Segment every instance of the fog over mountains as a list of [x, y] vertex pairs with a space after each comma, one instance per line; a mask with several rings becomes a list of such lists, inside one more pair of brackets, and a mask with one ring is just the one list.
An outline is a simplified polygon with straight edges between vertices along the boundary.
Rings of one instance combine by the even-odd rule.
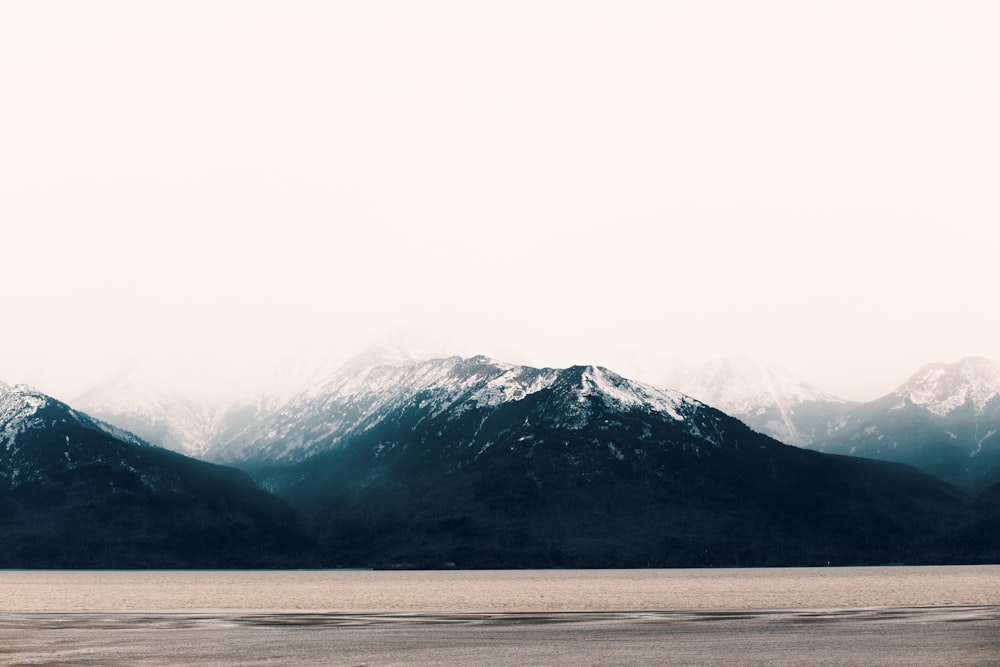
[[927, 364], [895, 391], [875, 401], [853, 406], [827, 425], [825, 437], [819, 437], [810, 445], [819, 450], [909, 463], [936, 476], [956, 484], [981, 488], [1000, 479], [1000, 365], [982, 358], [966, 358], [958, 362]]
[[[88, 469], [142, 482], [172, 461], [189, 473], [222, 462], [243, 466], [221, 505], [200, 494], [210, 487], [180, 481], [208, 525], [265, 527], [233, 509], [247, 487], [300, 520], [324, 563], [501, 563], [500, 544], [518, 544], [512, 563], [732, 563], [982, 559], [972, 526], [987, 522], [998, 462], [995, 363], [963, 355], [1000, 359], [1000, 316], [992, 304], [999, 273], [990, 232], [1000, 216], [996, 9], [991, 3], [631, 3], [388, 3], [61, 3], [0, 3], [0, 80], [6, 97], [0, 129], [0, 197], [8, 288], [4, 294], [0, 381], [34, 385], [4, 392], [50, 406], [12, 422], [6, 480], [42, 469], [46, 483], [11, 486], [0, 500], [0, 523], [26, 544], [32, 527], [12, 518], [88, 497], [86, 526], [122, 497]], [[390, 330], [454, 336], [462, 345], [352, 355]], [[731, 357], [699, 366], [728, 349], [779, 362], [792, 373]], [[136, 493], [145, 508], [177, 506], [159, 487]], [[132, 544], [150, 544], [134, 524], [115, 524]], [[115, 426], [120, 436], [85, 424], [65, 411]], [[515, 352], [478, 344], [484, 332]], [[365, 526], [386, 542], [374, 553]], [[545, 543], [563, 525], [573, 533]]]
[[[952, 364], [928, 364], [887, 396], [865, 403], [842, 400], [779, 368], [743, 357], [723, 357], [694, 369], [660, 359], [667, 382], [662, 388], [675, 390], [740, 419], [754, 429], [787, 444], [836, 453], [905, 462], [959, 485], [979, 486], [988, 482], [1000, 460], [998, 401], [1000, 394], [1000, 365], [983, 358], [967, 358]], [[326, 360], [311, 363], [300, 358], [295, 364], [271, 371], [256, 390], [223, 398], [196, 398], [198, 380], [188, 377], [194, 389], [187, 392], [177, 379], [165, 380], [163, 368], [154, 373], [139, 363], [86, 392], [71, 402], [87, 412], [169, 449], [210, 460], [232, 461], [241, 447], [263, 447], [290, 452], [305, 445], [302, 422], [292, 427], [290, 417], [312, 398], [335, 387], [350, 391], [380, 368], [385, 386], [369, 386], [367, 410], [377, 412], [392, 382], [409, 364], [449, 356], [447, 344], [391, 340], [372, 346], [346, 362]], [[340, 434], [354, 423], [345, 412], [344, 423], [326, 425], [330, 432]], [[262, 429], [268, 423], [271, 445]]]
[[868, 403], [844, 402], [779, 369], [741, 358], [725, 358], [687, 372], [676, 389], [635, 382], [603, 367], [534, 368], [481, 356], [438, 356], [438, 351], [380, 343], [341, 365], [276, 375], [272, 390], [210, 402], [185, 393], [177, 383], [143, 384], [140, 364], [84, 393], [72, 408], [25, 386], [0, 386], [0, 530], [13, 537], [0, 560], [11, 566], [117, 566], [260, 563], [334, 566], [449, 567], [761, 565], [896, 562], [988, 562], [1000, 557], [1000, 541], [990, 527], [1000, 521], [1000, 366], [979, 357], [926, 366], [889, 395]]
[[908, 463], [953, 483], [978, 488], [996, 480], [1000, 467], [1000, 365], [989, 360], [971, 356], [954, 363], [935, 363], [924, 366], [890, 394], [866, 403], [842, 401], [780, 371], [748, 360], [728, 359], [707, 365], [681, 386], [684, 391], [745, 421], [748, 425], [783, 442], [828, 452]]
[[743, 357], [723, 357], [676, 378], [677, 386], [681, 391], [742, 420], [755, 429], [788, 444], [806, 446], [817, 440], [816, 420], [838, 412], [846, 403], [782, 369]]

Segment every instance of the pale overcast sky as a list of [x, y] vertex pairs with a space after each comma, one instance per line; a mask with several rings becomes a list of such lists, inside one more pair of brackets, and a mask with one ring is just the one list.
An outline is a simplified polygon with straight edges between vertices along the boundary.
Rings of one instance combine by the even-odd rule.
[[844, 398], [869, 399], [889, 391], [924, 363], [980, 354], [1000, 361], [1000, 231], [1000, 4], [989, 1], [674, 2], [574, 1], [135, 2], [12, 0], [0, 4], [0, 220], [5, 284], [0, 323], [0, 376], [70, 398], [142, 348], [180, 350], [209, 365], [237, 357], [247, 364], [319, 342], [342, 351], [401, 328], [464, 339], [485, 338], [540, 366], [596, 363], [627, 369], [672, 358], [694, 364], [735, 352], [775, 363]]

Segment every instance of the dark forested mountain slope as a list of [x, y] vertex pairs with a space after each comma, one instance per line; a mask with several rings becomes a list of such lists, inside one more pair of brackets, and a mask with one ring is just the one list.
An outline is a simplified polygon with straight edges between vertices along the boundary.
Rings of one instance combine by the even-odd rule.
[[95, 420], [25, 386], [0, 386], [0, 567], [236, 567], [310, 564], [308, 539], [295, 512], [278, 499], [256, 488], [246, 475], [234, 469], [201, 462], [144, 443], [132, 435]]
[[450, 563], [463, 567], [763, 565], [923, 561], [927, 542], [962, 522], [966, 506], [953, 488], [906, 466], [817, 453], [783, 445], [684, 395], [632, 382], [602, 368], [537, 369], [498, 363], [483, 357], [453, 358], [417, 363], [376, 365], [333, 380], [289, 404], [270, 420], [256, 426], [259, 437], [228, 453], [307, 515], [319, 538], [325, 565], [439, 566]]

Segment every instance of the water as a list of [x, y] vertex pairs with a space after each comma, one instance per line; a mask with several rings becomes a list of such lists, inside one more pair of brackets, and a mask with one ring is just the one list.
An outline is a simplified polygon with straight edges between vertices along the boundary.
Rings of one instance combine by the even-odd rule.
[[467, 664], [717, 664], [1000, 665], [1000, 566], [796, 569], [376, 572], [366, 571], [87, 571], [0, 571], [0, 662], [7, 664], [87, 664], [138, 663], [154, 665]]

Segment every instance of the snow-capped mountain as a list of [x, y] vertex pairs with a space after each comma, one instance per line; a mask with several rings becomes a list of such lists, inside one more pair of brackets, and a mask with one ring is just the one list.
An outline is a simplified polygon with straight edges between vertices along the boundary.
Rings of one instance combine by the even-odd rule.
[[446, 343], [412, 336], [405, 338], [398, 336], [385, 339], [367, 348], [352, 359], [334, 350], [306, 348], [287, 354], [273, 362], [254, 360], [261, 368], [247, 368], [252, 362], [242, 363], [238, 378], [232, 378], [233, 373], [180, 354], [149, 353], [136, 359], [73, 400], [73, 404], [99, 418], [136, 434], [150, 443], [191, 456], [206, 459], [218, 458], [214, 451], [221, 445], [230, 444], [255, 424], [265, 420], [299, 394], [326, 382], [332, 377], [345, 375], [381, 360], [388, 362], [410, 362], [448, 356]]
[[[147, 444], [129, 433], [80, 413], [26, 385], [10, 385], [0, 382], [0, 474], [0, 487], [11, 489], [38, 483], [46, 483], [54, 470], [65, 472], [80, 464], [80, 448], [86, 446], [73, 439], [74, 434], [83, 434], [86, 441], [97, 439], [115, 443], [120, 451], [127, 451], [129, 447], [148, 448]], [[39, 444], [38, 434], [50, 435], [54, 433], [61, 437]], [[47, 460], [53, 446], [61, 450], [61, 455]], [[155, 481], [147, 479], [142, 482], [154, 490]]]
[[[39, 409], [45, 406], [47, 401], [46, 397], [26, 385], [11, 386], [0, 382], [0, 447], [9, 454], [16, 446], [18, 435], [41, 425], [41, 420], [35, 416]], [[0, 480], [6, 478], [9, 484], [15, 484], [20, 475], [19, 469], [11, 465], [0, 471]]]
[[[298, 461], [350, 439], [412, 402], [444, 400], [478, 406], [489, 395], [529, 395], [554, 383], [559, 372], [480, 359], [479, 370], [466, 376], [470, 358], [443, 355], [448, 345], [395, 338], [374, 345], [345, 363], [335, 354], [319, 355], [304, 351], [274, 369], [260, 385], [267, 389], [248, 395], [198, 391], [212, 382], [194, 365], [145, 359], [88, 392], [75, 402], [100, 419], [135, 433], [148, 442], [205, 459], [239, 464]], [[738, 418], [752, 428], [785, 443], [823, 451], [905, 462], [964, 486], [986, 484], [994, 467], [1000, 481], [1000, 445], [995, 444], [1000, 428], [999, 408], [1000, 376], [996, 363], [973, 357], [954, 364], [929, 364], [889, 396], [864, 404], [843, 401], [782, 370], [743, 358], [732, 357], [716, 360], [678, 380], [677, 388], [684, 394]]]
[[[40, 428], [45, 428], [45, 420], [38, 414], [51, 405], [64, 405], [27, 385], [22, 384], [10, 386], [0, 381], [0, 447], [4, 448], [8, 455], [20, 451], [17, 442], [18, 435]], [[106, 423], [66, 407], [67, 415], [80, 425], [86, 428], [102, 432], [111, 437], [136, 446], [148, 446], [148, 444], [133, 434], [114, 425]], [[5, 473], [1, 470], [0, 477]]]
[[587, 420], [590, 397], [621, 408], [634, 407], [657, 411], [682, 421], [695, 402], [677, 392], [629, 381], [603, 368], [590, 366], [579, 369], [539, 369], [494, 361], [482, 355], [470, 358], [454, 357], [418, 361], [393, 349], [376, 348], [364, 352], [329, 378], [309, 388], [264, 420], [222, 442], [213, 451], [214, 460], [233, 462], [269, 462], [294, 463], [331, 448], [412, 408], [424, 410], [430, 419], [446, 413], [458, 417], [471, 410], [519, 400], [559, 384], [575, 382], [574, 401], [555, 414], [568, 426]]
[[826, 393], [782, 369], [743, 357], [724, 357], [708, 363], [681, 380], [678, 388], [684, 393], [740, 419], [755, 429], [788, 444], [803, 446], [811, 444], [825, 432], [828, 423], [851, 405], [846, 402]]
[[89, 414], [134, 433], [150, 443], [191, 456], [202, 457], [212, 444], [214, 433], [234, 398], [216, 389], [218, 379], [209, 376], [199, 365], [184, 359], [173, 359], [163, 355], [150, 353], [133, 361], [73, 400], [73, 404]]
[[953, 364], [935, 363], [925, 366], [892, 394], [898, 398], [897, 409], [910, 405], [919, 406], [932, 413], [944, 417], [957, 410], [964, 409], [978, 415], [985, 415], [1000, 395], [1000, 365], [986, 359], [977, 357], [967, 357]]
[[869, 403], [857, 406], [836, 420], [825, 438], [817, 438], [813, 445], [818, 450], [908, 463], [951, 482], [976, 488], [988, 483], [1000, 474], [1000, 365], [985, 359], [970, 357], [955, 363], [938, 363], [926, 365], [892, 393]]
[[278, 562], [274, 557], [295, 558], [289, 551], [307, 544], [295, 514], [280, 501], [258, 490], [245, 475], [235, 470], [198, 461], [147, 444], [29, 387], [0, 384], [0, 503], [4, 517], [0, 527], [0, 567], [196, 567], [264, 564]]
[[1000, 477], [1000, 366], [986, 359], [970, 357], [955, 363], [927, 364], [891, 394], [868, 403], [846, 402], [828, 394], [782, 370], [743, 358], [725, 358], [709, 363], [680, 382], [681, 391], [738, 418], [757, 430], [785, 443], [821, 451], [907, 463], [956, 484], [978, 488]]
[[[238, 465], [300, 512], [318, 546], [314, 561], [323, 566], [463, 566], [467, 567], [737, 565], [880, 562], [922, 558], [921, 544], [930, 536], [947, 542], [948, 531], [966, 521], [967, 507], [952, 488], [906, 466], [817, 453], [783, 445], [723, 413], [681, 393], [632, 381], [602, 367], [538, 368], [499, 362], [483, 356], [415, 360], [395, 349], [372, 349], [277, 407], [261, 402], [241, 423], [230, 415], [231, 431], [208, 452]], [[113, 526], [113, 535], [129, 534], [127, 563], [142, 555], [151, 564], [170, 562], [179, 552], [153, 539], [154, 559], [135, 527], [171, 537], [184, 554], [202, 548], [235, 564], [281, 552], [274, 541], [287, 545], [283, 558], [295, 558], [304, 540], [275, 502], [234, 471], [110, 436], [107, 427], [35, 392], [7, 389], [0, 403], [4, 478], [19, 481], [0, 490], [0, 506], [16, 506], [25, 522], [0, 549], [0, 565], [26, 562], [23, 548], [41, 548], [27, 537], [50, 517], [72, 517], [52, 524], [41, 545], [51, 547], [55, 534], [77, 554], [91, 555], [111, 538], [97, 518]], [[43, 509], [33, 504], [39, 483], [51, 494]], [[65, 556], [50, 563], [91, 563]], [[183, 519], [199, 515], [195, 526]]]
[[203, 457], [210, 447], [214, 434], [226, 409], [217, 402], [209, 400], [195, 400], [182, 393], [171, 391], [160, 392], [147, 386], [124, 379], [120, 379], [96, 387], [77, 398], [74, 402], [96, 417], [139, 435], [143, 439], [169, 449], [191, 456]]
[[[579, 566], [825, 562], [838, 558], [883, 559], [909, 541], [898, 537], [937, 530], [936, 522], [958, 510], [947, 486], [906, 467], [819, 454], [780, 444], [719, 411], [678, 392], [635, 382], [602, 367], [538, 368], [504, 363], [482, 356], [413, 361], [375, 353], [361, 357], [300, 395], [217, 451], [220, 457], [243, 468], [306, 515], [322, 544], [321, 562], [330, 565], [440, 566], [449, 563], [470, 567]], [[900, 503], [907, 508], [905, 528], [883, 508]]]

